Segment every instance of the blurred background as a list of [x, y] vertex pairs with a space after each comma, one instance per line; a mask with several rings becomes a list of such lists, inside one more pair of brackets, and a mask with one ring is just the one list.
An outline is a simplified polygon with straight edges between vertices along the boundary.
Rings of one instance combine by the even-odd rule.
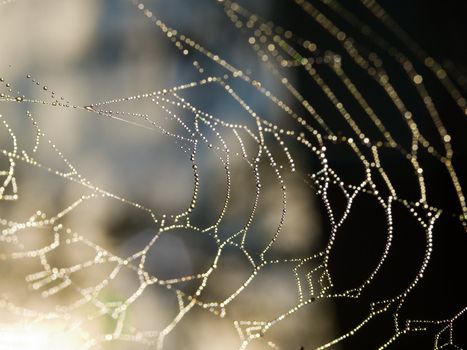
[[[247, 253], [234, 245], [225, 247], [199, 299], [205, 305], [225, 301], [247, 282], [253, 273], [252, 263], [280, 226], [283, 208], [282, 191], [267, 158], [259, 163], [262, 196], [255, 204], [256, 179], [251, 167], [242, 156], [244, 149], [253, 159], [259, 143], [242, 131], [242, 148], [230, 129], [215, 125], [231, 149], [230, 178], [226, 180], [225, 155], [201, 142], [195, 157], [199, 180], [193, 170], [189, 143], [165, 132], [191, 137], [180, 121], [195, 129], [193, 113], [168, 102], [142, 95], [208, 78], [232, 73], [193, 49], [185, 55], [152, 20], [129, 1], [101, 0], [30, 1], [18, 0], [0, 4], [1, 48], [0, 149], [15, 153], [15, 157], [0, 155], [0, 173], [6, 179], [14, 157], [14, 177], [18, 188], [10, 181], [2, 194], [17, 193], [15, 200], [0, 200], [0, 221], [3, 237], [0, 241], [0, 340], [0, 349], [102, 348], [112, 349], [153, 348], [161, 347], [160, 332], [167, 331], [163, 349], [239, 349], [244, 336], [297, 305], [298, 291], [292, 263], [267, 265], [226, 307], [226, 317], [220, 318], [217, 304], [209, 310], [195, 304], [171, 330], [170, 324], [193, 298], [202, 278], [180, 280], [170, 286], [153, 283], [140, 292], [141, 278], [133, 268], [140, 261], [133, 257], [158, 235], [145, 260], [145, 271], [166, 281], [205, 273], [216, 258], [220, 242], [244, 228], [254, 207], [255, 217], [248, 231]], [[247, 349], [314, 349], [347, 333], [368, 316], [370, 302], [395, 295], [417, 270], [425, 249], [422, 230], [398, 207], [396, 231], [402, 237], [384, 279], [360, 299], [323, 298], [298, 311], [268, 330], [266, 338], [252, 341]], [[460, 211], [455, 193], [442, 170], [428, 162], [430, 204], [446, 210], [435, 230], [435, 253], [432, 271], [400, 311], [401, 319], [446, 320], [466, 306], [466, 290], [460, 283], [465, 275], [467, 235], [455, 217]], [[251, 47], [251, 34], [231, 21], [222, 4], [211, 0], [160, 0], [144, 3], [154, 16], [251, 76], [293, 108], [304, 110]], [[320, 167], [316, 155], [292, 141], [288, 146], [297, 163], [297, 172], [282, 171], [287, 187], [287, 213], [280, 237], [271, 254], [272, 260], [306, 259], [323, 250], [331, 230], [324, 204], [304, 179]], [[465, 43], [465, 3], [425, 1], [401, 2], [383, 1], [379, 2], [418, 43], [463, 80], [467, 51]], [[374, 263], [371, 251], [380, 251], [385, 232], [385, 216], [372, 198], [360, 201], [343, 235], [353, 236], [336, 250], [332, 262], [332, 277], [347, 289], [367, 271], [354, 271], [350, 266]], [[261, 18], [291, 30], [297, 36], [320, 44], [316, 57], [339, 51], [334, 39], [290, 0], [239, 2]], [[218, 84], [209, 84], [178, 92], [194, 107], [226, 122], [256, 128], [255, 120]], [[452, 136], [461, 184], [465, 177], [465, 118], [437, 81], [432, 81], [430, 93], [439, 98], [438, 109]], [[304, 132], [284, 111], [259, 94], [251, 85], [229, 80], [234, 90], [257, 115], [281, 128]], [[346, 127], [317, 86], [300, 69], [290, 68], [282, 75], [344, 136]], [[373, 349], [383, 345], [396, 332], [392, 313], [388, 313], [355, 335], [333, 345], [332, 349]], [[408, 333], [391, 345], [395, 349], [432, 348], [440, 327], [430, 325], [426, 331]], [[387, 101], [380, 100], [369, 84], [361, 90], [374, 101], [383, 121], [403, 145], [406, 140]], [[343, 148], [330, 146], [329, 157], [344, 181], [355, 178], [356, 168]], [[388, 156], [388, 167], [408, 198], [412, 195], [411, 171], [399, 166], [400, 158]], [[415, 112], [422, 109], [409, 84], [399, 77], [400, 72], [388, 63], [398, 90]], [[63, 279], [48, 278], [46, 265], [54, 271], [80, 265], [70, 283], [80, 289], [67, 288]], [[385, 30], [359, 3], [345, 4], [352, 13], [379, 31]], [[358, 40], [360, 32], [332, 13], [323, 1], [310, 1]], [[176, 222], [177, 215], [185, 216], [199, 185], [196, 208], [188, 213], [192, 227], [215, 228], [204, 233]], [[268, 140], [281, 170], [289, 166], [282, 147]], [[214, 148], [223, 146], [209, 125], [200, 121], [200, 128]], [[464, 344], [465, 314], [455, 326], [457, 345]], [[364, 87], [366, 82], [353, 66], [348, 73]], [[82, 301], [83, 289], [99, 287], [89, 300]], [[230, 203], [222, 222], [218, 223], [228, 191]], [[133, 296], [138, 296], [124, 313], [120, 308]], [[428, 138], [436, 138], [436, 129], [426, 127]], [[406, 45], [396, 37], [391, 37], [396, 46]], [[48, 225], [33, 224], [54, 217]], [[318, 267], [311, 258], [306, 269]], [[21, 244], [9, 240], [10, 235], [19, 238]], [[58, 233], [60, 244], [51, 246]], [[24, 257], [20, 251], [37, 251]]]

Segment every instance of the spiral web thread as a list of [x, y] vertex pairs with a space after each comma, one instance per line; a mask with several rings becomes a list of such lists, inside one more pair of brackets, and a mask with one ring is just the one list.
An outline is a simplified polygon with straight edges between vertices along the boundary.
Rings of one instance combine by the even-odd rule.
[[[338, 53], [321, 48], [319, 42], [304, 39], [228, 0], [218, 2], [239, 31], [247, 34], [246, 39], [263, 64], [304, 110], [298, 111], [253, 78], [253, 74], [240, 70], [193, 39], [166, 24], [142, 2], [131, 0], [136, 10], [180, 50], [181, 55], [207, 58], [225, 73], [213, 76], [197, 59], [192, 63], [201, 76], [199, 80], [161, 90], [79, 106], [51, 91], [30, 75], [26, 77], [36, 88], [48, 91], [50, 98], [45, 100], [28, 99], [2, 78], [1, 103], [44, 104], [51, 108], [84, 110], [97, 117], [112, 119], [163, 134], [183, 150], [192, 166], [194, 184], [192, 198], [186, 210], [175, 215], [160, 213], [95, 185], [82, 176], [71, 160], [67, 159], [42, 130], [29, 111], [26, 116], [37, 131], [32, 149], [20, 149], [13, 127], [0, 115], [1, 128], [8, 131], [10, 147], [0, 150], [10, 167], [0, 170], [0, 201], [16, 201], [21, 194], [21, 184], [17, 184], [16, 168], [18, 163], [37, 168], [83, 187], [83, 196], [59, 212], [51, 215], [39, 211], [23, 222], [14, 222], [0, 216], [1, 233], [0, 242], [9, 247], [0, 252], [0, 260], [39, 260], [42, 270], [24, 277], [34, 293], [40, 293], [45, 299], [71, 288], [81, 296], [75, 303], [46, 311], [37, 311], [13, 304], [5, 294], [0, 301], [1, 311], [14, 314], [27, 323], [62, 320], [68, 330], [77, 331], [85, 349], [99, 348], [104, 344], [120, 340], [163, 348], [165, 338], [177, 329], [179, 322], [195, 308], [205, 309], [220, 318], [229, 318], [229, 306], [267, 266], [287, 265], [296, 280], [297, 296], [296, 305], [286, 312], [268, 320], [231, 320], [238, 332], [240, 349], [246, 349], [254, 341], [264, 341], [269, 348], [276, 349], [280, 346], [267, 339], [268, 331], [299, 310], [326, 299], [349, 298], [358, 299], [378, 275], [391, 251], [393, 235], [393, 204], [398, 202], [414, 217], [426, 235], [425, 254], [410, 284], [398, 294], [388, 299], [376, 300], [369, 305], [368, 316], [351, 330], [317, 348], [328, 348], [352, 336], [382, 313], [391, 313], [394, 318], [393, 336], [381, 340], [380, 349], [388, 347], [404, 334], [436, 326], [435, 349], [455, 344], [453, 330], [456, 320], [466, 312], [467, 306], [460, 305], [456, 314], [446, 319], [400, 321], [398, 312], [430, 266], [433, 244], [433, 229], [441, 215], [452, 215], [431, 204], [423, 168], [418, 157], [421, 150], [445, 168], [457, 196], [459, 211], [455, 216], [460, 225], [466, 226], [467, 208], [462, 188], [453, 161], [454, 152], [450, 135], [425, 84], [427, 74], [439, 81], [463, 114], [467, 114], [464, 77], [449, 72], [420, 48], [375, 1], [361, 0], [361, 5], [404, 44], [404, 49], [398, 49], [336, 0], [320, 0], [321, 4], [350, 24], [373, 45], [386, 53], [404, 72], [408, 83], [414, 87], [430, 118], [424, 123], [434, 123], [442, 148], [436, 147], [419, 128], [419, 124], [385, 69], [385, 60], [352, 38], [308, 1], [294, 0], [304, 13], [334, 39], [342, 52]], [[342, 291], [335, 290], [328, 264], [335, 242], [356, 198], [363, 195], [374, 197], [386, 214], [385, 247], [372, 271], [358, 287]], [[318, 167], [303, 178], [324, 205], [331, 229], [324, 249], [309, 256], [277, 259], [270, 253], [281, 234], [283, 225], [287, 218], [287, 173], [302, 171], [293, 150], [298, 145], [305, 149], [309, 158], [317, 160]], [[116, 255], [62, 224], [63, 217], [98, 196], [110, 201], [119, 201], [151, 216], [156, 228], [154, 236], [143, 249], [128, 257]], [[194, 230], [210, 236], [217, 244], [217, 251], [208, 269], [198, 274], [169, 280], [159, 278], [146, 270], [146, 257], [161, 236], [181, 228]], [[201, 145], [208, 147], [224, 169], [226, 193], [218, 220], [208, 227], [199, 227], [190, 221], [201, 190], [197, 156]], [[177, 296], [179, 307], [176, 317], [162, 329], [142, 332], [127, 325], [126, 314], [151, 284], [161, 286]], [[271, 239], [260, 251], [252, 252], [246, 245], [263, 191], [261, 161], [265, 161], [282, 194], [282, 211], [278, 226]], [[231, 164], [235, 161], [245, 162], [256, 183], [252, 207], [244, 228], [221, 237], [219, 227], [228, 210], [231, 193]], [[251, 263], [251, 275], [226, 300], [204, 301], [203, 293], [224, 251], [228, 247], [239, 249]], [[207, 85], [220, 86], [253, 120], [255, 127], [229, 122], [203, 111], [181, 96], [188, 90], [201, 88]], [[402, 146], [378, 116], [378, 110], [345, 71], [349, 64], [354, 65], [380, 87], [380, 93], [386, 95], [399, 113], [393, 117], [402, 120], [412, 136], [408, 147]], [[288, 69], [297, 69], [319, 87], [332, 104], [349, 131], [334, 130], [327, 120], [286, 76]], [[408, 161], [418, 182], [419, 200], [408, 200], [391, 181], [391, 177], [380, 160], [380, 154], [388, 149], [395, 150]], [[366, 175], [359, 183], [349, 183], [330, 165], [327, 147], [331, 144], [348, 148], [356, 155]], [[295, 126], [289, 129], [258, 114], [232, 85], [237, 80], [251, 86]], [[136, 290], [127, 300], [109, 303], [100, 299], [100, 292], [124, 270], [132, 272], [139, 280]], [[377, 130], [377, 136], [368, 135], [340, 100], [321, 73], [329, 70], [345, 87], [347, 95], [359, 105], [364, 116]], [[141, 100], [149, 100], [180, 126], [183, 132], [167, 130], [149, 115], [121, 112], [111, 107], [118, 103], [136, 103]], [[73, 266], [56, 268], [47, 256], [64, 245], [87, 246], [95, 251], [95, 258]], [[84, 288], [74, 281], [74, 273], [102, 264], [112, 264], [113, 269], [107, 277], [92, 287]], [[53, 241], [39, 249], [22, 250], [20, 233], [29, 228], [53, 230]], [[86, 330], [86, 321], [109, 315], [116, 320], [113, 329], [103, 335]], [[67, 166], [66, 173], [36, 161], [35, 154], [42, 148]], [[345, 197], [345, 210], [338, 216], [328, 195], [329, 186], [338, 186]], [[200, 281], [194, 294], [185, 292], [179, 285], [192, 280]], [[234, 135], [242, 152], [232, 152], [225, 137]], [[95, 310], [80, 321], [75, 318], [89, 304]], [[243, 145], [252, 142], [257, 146], [253, 153]], [[428, 73], [418, 73], [415, 67], [425, 65]], [[276, 159], [283, 157], [288, 161], [287, 167]], [[313, 269], [307, 271], [306, 266], [311, 261], [315, 262]], [[276, 154], [277, 144], [282, 154]], [[15, 6], [7, 0], [4, 5]], [[410, 55], [418, 61], [412, 63]]]

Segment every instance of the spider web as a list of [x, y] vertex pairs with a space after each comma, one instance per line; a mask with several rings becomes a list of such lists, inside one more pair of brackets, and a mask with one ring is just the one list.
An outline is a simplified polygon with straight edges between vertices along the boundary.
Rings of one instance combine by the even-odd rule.
[[[34, 325], [54, 325], [53, 339], [75, 339], [80, 349], [144, 347], [157, 348], [195, 348], [193, 337], [206, 337], [201, 344], [211, 348], [219, 334], [204, 328], [204, 316], [226, 325], [236, 336], [232, 344], [218, 340], [225, 348], [250, 349], [337, 348], [364, 333], [386, 316], [383, 337], [371, 341], [373, 348], [386, 349], [413, 333], [427, 334], [434, 349], [459, 347], [453, 331], [467, 309], [465, 300], [452, 301], [454, 310], [440, 310], [431, 305], [426, 317], [409, 309], [426, 278], [433, 278], [440, 292], [450, 271], [433, 267], [443, 278], [438, 280], [429, 273], [436, 262], [437, 245], [436, 228], [447, 219], [454, 229], [452, 241], [465, 243], [467, 208], [454, 145], [455, 137], [463, 137], [438, 107], [437, 94], [448, 97], [460, 119], [467, 115], [464, 76], [452, 72], [424, 52], [375, 1], [360, 0], [367, 17], [358, 17], [340, 2], [294, 0], [302, 15], [312, 22], [316, 31], [307, 38], [264, 18], [235, 2], [225, 0], [216, 2], [235, 27], [235, 32], [258, 57], [258, 67], [277, 83], [260, 80], [255, 70], [237, 68], [231, 59], [203, 46], [204, 42], [176, 29], [143, 2], [129, 0], [137, 13], [188, 59], [200, 78], [158, 90], [79, 105], [28, 73], [21, 83], [43, 94], [43, 99], [30, 98], [5, 76], [1, 78], [1, 105], [26, 106], [24, 112], [0, 113], [0, 227], [0, 262], [5, 275], [0, 302], [2, 330], [17, 324], [27, 330]], [[168, 140], [191, 170], [192, 191], [183, 211], [156, 209], [86, 178], [72, 158], [68, 158], [29, 109], [37, 104], [49, 109], [81, 113]], [[125, 235], [119, 244], [134, 249], [128, 254], [95, 238], [92, 233], [77, 231], [69, 217], [78, 212], [80, 221], [88, 221], [81, 210], [97, 201], [121, 205], [150, 228], [141, 245]], [[22, 192], [23, 182], [36, 180], [36, 173], [73, 188], [77, 197], [58, 211], [45, 207], [21, 216], [15, 204], [24, 197], [35, 207], [35, 196]], [[363, 312], [338, 332], [313, 339], [309, 329], [293, 334], [300, 324], [311, 329], [326, 318], [309, 321], [308, 310], [344, 301], [359, 304]], [[310, 213], [295, 214], [301, 193], [315, 199], [325, 218], [322, 243], [318, 246], [287, 248], [287, 238], [310, 234]], [[160, 309], [170, 309], [156, 328], [147, 327], [139, 302], [148, 298], [160, 298]], [[184, 263], [169, 246], [183, 236], [184, 248], [193, 253], [190, 272], [176, 266]], [[237, 115], [210, 110], [209, 102], [222, 93]], [[270, 275], [279, 276], [265, 290], [257, 289], [257, 281]], [[282, 307], [256, 310], [255, 304], [269, 298]], [[412, 246], [401, 248], [407, 235], [417, 236], [417, 252], [412, 253]], [[23, 281], [22, 290], [9, 282], [9, 272]], [[247, 274], [237, 278], [236, 263], [242, 263]], [[287, 225], [304, 223], [304, 230], [296, 232]], [[283, 294], [274, 294], [283, 285], [293, 286]], [[435, 193], [442, 185], [448, 202]], [[18, 118], [29, 125], [29, 133], [19, 126]], [[227, 285], [228, 293], [218, 293], [216, 287]], [[4, 336], [7, 349], [15, 347]], [[18, 4], [4, 0], [5, 7]], [[184, 337], [180, 344], [170, 339]], [[461, 279], [452, 282], [460, 289]], [[150, 112], [156, 109], [161, 120]], [[29, 298], [37, 298], [33, 308]], [[279, 298], [287, 298], [285, 308]], [[155, 307], [151, 313], [164, 313]]]

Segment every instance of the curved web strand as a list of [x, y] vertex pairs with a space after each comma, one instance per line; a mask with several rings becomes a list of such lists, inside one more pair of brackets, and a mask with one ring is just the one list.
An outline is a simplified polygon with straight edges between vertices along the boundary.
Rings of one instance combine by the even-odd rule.
[[[278, 85], [271, 87], [253, 71], [241, 69], [220, 54], [167, 24], [142, 1], [129, 0], [137, 12], [176, 47], [182, 57], [188, 58], [199, 77], [157, 90], [78, 105], [27, 74], [24, 81], [47, 96], [42, 100], [23, 95], [12, 82], [0, 78], [1, 105], [28, 107], [21, 120], [34, 131], [28, 142], [22, 142], [22, 129], [9, 125], [10, 115], [0, 115], [0, 135], [7, 135], [0, 144], [0, 205], [18, 202], [25, 196], [18, 168], [36, 171], [75, 189], [74, 198], [59, 209], [40, 208], [19, 219], [6, 210], [0, 213], [0, 263], [8, 267], [27, 260], [35, 269], [22, 276], [30, 294], [40, 299], [43, 306], [37, 310], [16, 300], [13, 292], [0, 296], [0, 308], [23, 324], [60, 323], [64, 332], [78, 339], [79, 349], [102, 349], [120, 343], [159, 349], [169, 348], [173, 338], [184, 335], [184, 325], [204, 331], [193, 315], [202, 311], [220, 323], [225, 321], [236, 337], [235, 349], [287, 349], [287, 340], [273, 336], [287, 322], [323, 304], [340, 301], [361, 303], [365, 312], [352, 326], [313, 346], [317, 349], [336, 347], [362, 334], [382, 317], [389, 316], [392, 324], [384, 339], [378, 339], [377, 349], [388, 348], [407, 335], [434, 331], [434, 349], [457, 346], [454, 329], [467, 310], [460, 303], [454, 316], [424, 319], [404, 313], [433, 264], [438, 223], [448, 216], [466, 231], [467, 207], [455, 161], [452, 137], [425, 83], [426, 73], [441, 83], [462, 110], [466, 101], [442, 66], [422, 51], [374, 0], [361, 3], [403, 42], [403, 48], [389, 42], [381, 32], [371, 28], [339, 2], [331, 0], [320, 1], [369, 41], [360, 43], [310, 2], [295, 0], [296, 5], [332, 40], [332, 46], [318, 35], [306, 39], [230, 0], [217, 1], [239, 36]], [[80, 166], [62, 151], [41, 125], [41, 118], [31, 111], [36, 104], [63, 113], [71, 111], [86, 113], [86, 117], [156, 135], [171, 144], [183, 162], [190, 166], [191, 192], [182, 210], [160, 210], [87, 179]], [[143, 243], [126, 252], [104, 244], [95, 236], [74, 229], [71, 216], [98, 201], [120, 205], [150, 224]], [[357, 240], [362, 238], [347, 228], [362, 200], [372, 201], [372, 211], [382, 213], [383, 229], [362, 231], [366, 240], [370, 234], [383, 238], [372, 265], [350, 284], [341, 283], [334, 269], [334, 261], [341, 251], [341, 239]], [[281, 251], [281, 242], [293, 233], [287, 223], [305, 219], [294, 216], [294, 188], [298, 182], [310, 191], [324, 214], [327, 226], [322, 245], [307, 252]], [[371, 295], [371, 290], [397, 252], [394, 244], [401, 234], [397, 215], [409, 216], [423, 252], [410, 271], [410, 277], [389, 294]], [[262, 278], [267, 278], [274, 270], [281, 285], [292, 281], [287, 308], [242, 314], [237, 309]], [[203, 250], [205, 263], [197, 270], [167, 276], [153, 265], [183, 264], [165, 252], [163, 242], [175, 237], [184, 231], [196, 242], [183, 249]], [[426, 158], [447, 170], [450, 188], [455, 192], [459, 211], [451, 214], [432, 198]], [[156, 327], [149, 329], [134, 325], [138, 302], [154, 295], [171, 306], [171, 313]], [[205, 92], [212, 88], [220, 90], [239, 116], [233, 121], [224, 110], [213, 111], [189, 93]], [[223, 296], [211, 291], [231, 270], [225, 270], [224, 262], [235, 251], [235, 259], [244, 261], [246, 275], [236, 279]], [[403, 90], [399, 79], [392, 77], [391, 66], [394, 62], [403, 70], [407, 85], [414, 89], [427, 114], [420, 117]], [[389, 105], [381, 107], [372, 97], [356, 74], [370, 82]], [[412, 193], [398, 183], [393, 167], [399, 167], [413, 180]], [[62, 264], [56, 257], [69, 251], [84, 252], [71, 264]], [[408, 138], [392, 128], [383, 108], [389, 107]], [[291, 77], [294, 71], [314, 89], [311, 95]], [[31, 231], [43, 237], [39, 245], [30, 244]], [[437, 136], [425, 134], [424, 122], [436, 128]], [[237, 176], [251, 181], [251, 189], [241, 188]], [[259, 303], [270, 295], [255, 294], [247, 299]], [[149, 103], [151, 112], [137, 113], [139, 105]], [[421, 61], [430, 71], [422, 74], [416, 69]], [[216, 200], [206, 204], [205, 195], [214, 192]], [[400, 163], [387, 163], [387, 155], [395, 155]], [[350, 263], [346, 268], [350, 275], [359, 270]], [[332, 112], [325, 111], [320, 102], [332, 105]], [[98, 270], [90, 282], [82, 278]], [[416, 56], [418, 63], [412, 61], [406, 51]], [[270, 286], [272, 295], [280, 286]], [[264, 224], [266, 213], [273, 218]], [[254, 102], [261, 100], [268, 108]], [[109, 290], [119, 291], [109, 297]]]

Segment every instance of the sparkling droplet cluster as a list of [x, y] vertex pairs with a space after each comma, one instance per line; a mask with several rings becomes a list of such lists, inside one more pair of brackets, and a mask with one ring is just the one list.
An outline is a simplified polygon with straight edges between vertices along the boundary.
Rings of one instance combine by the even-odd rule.
[[[465, 197], [453, 159], [452, 138], [425, 83], [427, 74], [416, 70], [420, 63], [440, 82], [463, 114], [467, 114], [466, 101], [453, 76], [409, 38], [391, 17], [374, 0], [361, 0], [362, 5], [405, 44], [400, 50], [335, 0], [319, 0], [322, 4], [346, 21], [399, 65], [422, 102], [428, 116], [438, 133], [441, 149], [424, 134], [417, 118], [385, 67], [385, 60], [375, 52], [366, 49], [309, 1], [295, 0], [304, 12], [338, 44], [341, 53], [334, 52], [260, 17], [233, 1], [219, 0], [218, 4], [245, 39], [245, 43], [257, 54], [259, 60], [290, 97], [285, 97], [268, 90], [267, 84], [255, 79], [253, 73], [237, 68], [227, 60], [164, 22], [142, 2], [130, 0], [134, 7], [186, 57], [200, 76], [198, 80], [159, 90], [83, 105], [74, 104], [28, 74], [25, 79], [49, 98], [43, 100], [31, 99], [15, 90], [10, 82], [0, 78], [0, 103], [41, 104], [51, 108], [72, 109], [162, 134], [183, 151], [192, 168], [193, 192], [184, 210], [175, 214], [161, 213], [96, 185], [82, 176], [73, 162], [66, 157], [44, 131], [28, 109], [25, 116], [35, 129], [35, 139], [31, 148], [22, 148], [18, 143], [18, 135], [0, 113], [0, 127], [10, 138], [2, 141], [0, 155], [8, 166], [0, 171], [0, 201], [16, 201], [22, 194], [16, 171], [18, 163], [41, 170], [79, 186], [86, 193], [58, 213], [36, 212], [25, 222], [16, 222], [0, 216], [0, 242], [15, 248], [0, 252], [0, 262], [29, 259], [40, 262], [41, 270], [24, 277], [33, 292], [46, 299], [72, 289], [80, 297], [71, 304], [58, 306], [48, 312], [30, 310], [12, 303], [7, 296], [0, 297], [0, 308], [31, 322], [44, 319], [58, 319], [80, 330], [85, 349], [99, 348], [101, 344], [121, 340], [163, 348], [165, 340], [194, 308], [204, 309], [217, 317], [230, 319], [229, 308], [267, 267], [287, 265], [296, 282], [297, 298], [294, 306], [271, 319], [253, 320], [231, 319], [239, 338], [239, 349], [246, 349], [253, 341], [263, 341], [271, 349], [283, 348], [267, 338], [268, 331], [299, 311], [323, 300], [358, 299], [378, 276], [392, 250], [394, 223], [393, 208], [396, 202], [413, 217], [424, 234], [425, 253], [410, 283], [395, 296], [370, 303], [367, 317], [352, 329], [317, 348], [328, 348], [352, 336], [381, 314], [390, 313], [394, 319], [394, 335], [381, 341], [380, 349], [387, 348], [405, 334], [436, 326], [435, 350], [456, 342], [452, 334], [455, 321], [467, 311], [467, 306], [460, 307], [457, 314], [448, 319], [400, 321], [399, 312], [428, 269], [434, 249], [433, 230], [441, 215], [452, 215], [432, 204], [420, 153], [425, 153], [446, 170], [458, 200], [459, 213], [453, 215], [465, 229], [467, 222], [467, 207]], [[385, 213], [385, 232], [371, 233], [385, 236], [385, 245], [378, 262], [363, 282], [353, 289], [337, 290], [330, 268], [330, 260], [344, 225], [360, 196], [370, 196]], [[118, 202], [149, 215], [155, 227], [153, 238], [141, 249], [130, 256], [118, 256], [62, 223], [67, 214], [97, 198]], [[309, 256], [275, 257], [274, 249], [283, 232], [288, 217], [290, 174], [300, 174], [323, 206], [331, 227], [324, 249]], [[206, 271], [177, 278], [163, 279], [148, 270], [147, 258], [162, 236], [180, 229], [190, 230], [211, 237], [217, 249]], [[145, 331], [127, 326], [126, 312], [154, 284], [177, 296], [178, 309], [172, 320], [161, 329]], [[200, 192], [210, 190], [202, 186], [199, 154], [204, 147], [223, 169], [225, 191], [218, 217], [211, 225], [203, 226], [193, 223], [193, 216], [199, 205]], [[204, 294], [225, 251], [231, 247], [241, 251], [250, 263], [251, 275], [226, 298], [214, 301], [205, 299]], [[252, 204], [243, 227], [236, 232], [223, 233], [221, 226], [232, 206], [234, 165], [244, 163], [256, 186], [245, 203]], [[275, 230], [258, 252], [249, 246], [260, 203], [265, 200], [265, 180], [269, 175], [280, 192], [280, 212]], [[186, 91], [218, 86], [248, 117], [253, 123], [232, 122], [207, 112], [183, 96]], [[411, 143], [402, 146], [393, 130], [386, 125], [377, 108], [347, 70], [349, 62], [377, 86], [398, 113], [393, 117], [400, 119], [410, 134]], [[393, 181], [392, 172], [384, 163], [381, 155], [389, 150], [396, 152], [407, 162], [416, 181], [418, 198], [409, 200]], [[314, 104], [286, 73], [297, 69], [314, 83], [332, 105], [346, 131], [340, 130]], [[328, 148], [337, 146], [352, 152], [364, 174], [358, 183], [349, 182], [335, 167]], [[137, 287], [129, 298], [119, 301], [103, 301], [100, 295], [125, 270], [137, 276]], [[64, 246], [95, 251], [94, 258], [72, 266], [58, 268], [49, 255]], [[150, 115], [117, 110], [119, 105], [148, 101], [178, 126], [178, 132], [165, 127]], [[256, 109], [236, 86], [239, 82], [245, 84], [281, 113], [283, 121], [272, 121]], [[51, 241], [40, 248], [28, 250], [22, 246], [21, 233], [32, 228], [51, 232]], [[74, 276], [79, 272], [106, 264], [113, 266], [111, 272], [95, 285], [83, 287]], [[83, 325], [105, 315], [115, 320], [113, 329], [103, 334], [88, 332]], [[328, 78], [331, 73], [362, 112], [359, 116], [342, 101]], [[36, 159], [40, 150], [60, 160], [67, 170], [52, 168]], [[344, 197], [344, 210], [339, 213], [328, 193], [335, 187]], [[75, 310], [86, 310], [90, 304], [94, 310], [79, 321], [74, 318]], [[187, 292], [180, 286], [189, 281], [198, 281], [195, 291]], [[370, 133], [358, 120], [363, 117], [377, 132]], [[223, 74], [210, 74], [210, 63], [222, 70]], [[311, 159], [318, 165], [310, 172], [304, 165]], [[420, 62], [416, 63], [408, 57], [407, 50]], [[235, 152], [230, 145], [232, 138], [236, 143]]]

